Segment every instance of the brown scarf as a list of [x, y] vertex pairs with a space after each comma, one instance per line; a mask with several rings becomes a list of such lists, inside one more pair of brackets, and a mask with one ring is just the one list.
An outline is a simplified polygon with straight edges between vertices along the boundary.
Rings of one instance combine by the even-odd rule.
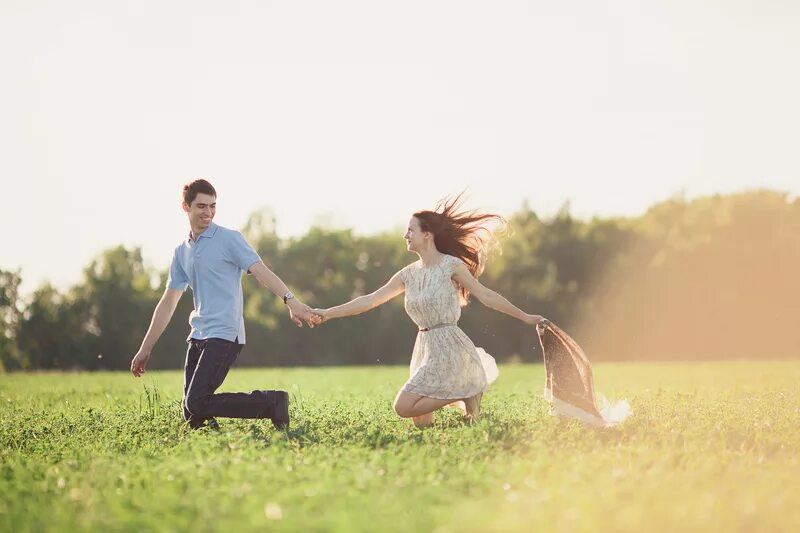
[[581, 347], [562, 330], [550, 321], [537, 325], [537, 331], [543, 352], [546, 377], [546, 388], [551, 391], [554, 398], [578, 408], [592, 415], [602, 418], [597, 405], [590, 362]]

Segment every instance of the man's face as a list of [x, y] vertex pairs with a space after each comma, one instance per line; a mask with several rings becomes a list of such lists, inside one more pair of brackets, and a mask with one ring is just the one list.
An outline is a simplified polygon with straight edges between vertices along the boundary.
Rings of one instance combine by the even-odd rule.
[[207, 229], [211, 223], [215, 215], [216, 209], [216, 198], [215, 196], [202, 193], [198, 193], [191, 205], [183, 203], [183, 209], [187, 212], [190, 224], [192, 228], [201, 231]]

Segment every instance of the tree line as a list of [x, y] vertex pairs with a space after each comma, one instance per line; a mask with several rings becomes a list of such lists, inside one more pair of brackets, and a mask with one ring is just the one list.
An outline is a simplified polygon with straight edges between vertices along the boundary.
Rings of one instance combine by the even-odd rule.
[[[512, 215], [499, 252], [491, 257], [481, 281], [528, 312], [543, 314], [573, 334], [592, 359], [641, 360], [761, 358], [800, 358], [800, 201], [780, 192], [761, 190], [689, 200], [675, 198], [656, 204], [640, 217], [577, 219], [565, 207], [552, 216], [542, 218], [525, 205]], [[25, 299], [18, 295], [22, 273], [0, 269], [0, 368], [4, 370], [53, 369], [126, 369], [145, 332], [167, 275], [145, 265], [140, 249], [118, 246], [104, 251], [86, 266], [81, 282], [63, 291], [45, 283]], [[244, 281], [247, 344], [237, 364], [248, 366], [407, 364], [417, 330], [404, 311], [402, 296], [365, 315], [330, 322], [311, 330], [292, 325], [280, 300], [247, 276]], [[400, 231], [361, 236], [348, 229], [311, 228], [304, 236], [282, 239], [276, 235], [274, 217], [265, 210], [253, 213], [241, 231], [266, 262], [308, 304], [325, 308], [377, 289], [398, 270], [417, 258], [406, 250]], [[460, 325], [474, 341], [501, 360], [541, 361], [535, 330], [474, 301], [464, 308]], [[183, 297], [170, 324], [154, 350], [150, 368], [178, 368], [183, 364], [192, 300], [188, 294]]]

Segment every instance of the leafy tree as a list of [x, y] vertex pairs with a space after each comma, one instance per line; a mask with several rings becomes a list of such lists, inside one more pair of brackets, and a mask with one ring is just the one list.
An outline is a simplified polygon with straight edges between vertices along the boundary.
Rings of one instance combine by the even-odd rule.
[[89, 329], [97, 331], [97, 337], [93, 348], [100, 357], [97, 361], [97, 366], [101, 368], [126, 368], [129, 364], [130, 358], [137, 349], [149, 324], [154, 307], [160, 296], [152, 284], [156, 274], [144, 266], [140, 248], [129, 250], [121, 246], [105, 251], [84, 270], [84, 281], [80, 289], [82, 298], [90, 303], [89, 320]]
[[[680, 196], [655, 205], [640, 217], [575, 219], [566, 205], [552, 217], [542, 219], [525, 204], [509, 220], [510, 232], [501, 239], [503, 254], [492, 256], [481, 282], [501, 293], [525, 311], [543, 314], [570, 331], [595, 359], [647, 359], [761, 357], [797, 357], [800, 353], [800, 314], [795, 310], [800, 297], [800, 201], [774, 191], [754, 191], [688, 201]], [[48, 285], [39, 288], [23, 306], [18, 297], [19, 273], [0, 271], [0, 363], [5, 368], [126, 368], [140, 343], [167, 276], [144, 266], [140, 250], [118, 247], [104, 251], [85, 270], [83, 282], [62, 294]], [[359, 317], [333, 321], [310, 331], [292, 325], [282, 301], [247, 276], [244, 282], [247, 343], [239, 365], [295, 365], [408, 363], [417, 330], [404, 312], [401, 298]], [[276, 234], [274, 213], [266, 209], [253, 213], [242, 231], [264, 260], [308, 305], [326, 307], [375, 290], [417, 257], [407, 251], [399, 232], [360, 236], [351, 230], [314, 227], [301, 237], [283, 240]], [[516, 357], [533, 361], [540, 358], [534, 329], [474, 302], [463, 310], [461, 325], [474, 341], [501, 360]], [[173, 319], [155, 349], [152, 368], [178, 368], [183, 362], [192, 300], [184, 295]]]
[[94, 348], [100, 333], [94, 326], [90, 319], [90, 304], [81, 294], [80, 289], [74, 289], [62, 295], [50, 284], [45, 284], [34, 292], [20, 322], [18, 336], [18, 342], [20, 354], [20, 367], [24, 369], [93, 368], [98, 367], [97, 354]]
[[19, 355], [17, 347], [17, 330], [20, 318], [19, 286], [22, 281], [19, 272], [11, 272], [0, 270], [0, 373], [6, 368], [14, 368], [19, 366]]

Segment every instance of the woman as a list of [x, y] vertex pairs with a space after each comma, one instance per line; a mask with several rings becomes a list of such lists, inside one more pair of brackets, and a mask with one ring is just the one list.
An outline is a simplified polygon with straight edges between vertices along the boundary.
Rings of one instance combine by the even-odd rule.
[[459, 211], [460, 197], [440, 203], [435, 211], [414, 212], [404, 236], [408, 250], [417, 254], [420, 259], [396, 273], [387, 284], [371, 294], [359, 297], [336, 307], [314, 310], [324, 321], [359, 314], [375, 308], [405, 291], [405, 310], [419, 328], [410, 366], [411, 377], [400, 390], [394, 402], [394, 409], [400, 417], [413, 419], [417, 426], [429, 426], [433, 421], [433, 411], [450, 404], [456, 405], [471, 422], [479, 416], [481, 396], [498, 374], [494, 359], [471, 341], [456, 324], [471, 293], [486, 306], [514, 317], [534, 327], [545, 320], [539, 315], [528, 314], [517, 308], [501, 295], [483, 286], [477, 279], [485, 268], [486, 250], [493, 235], [487, 224], [505, 221], [498, 215]]

